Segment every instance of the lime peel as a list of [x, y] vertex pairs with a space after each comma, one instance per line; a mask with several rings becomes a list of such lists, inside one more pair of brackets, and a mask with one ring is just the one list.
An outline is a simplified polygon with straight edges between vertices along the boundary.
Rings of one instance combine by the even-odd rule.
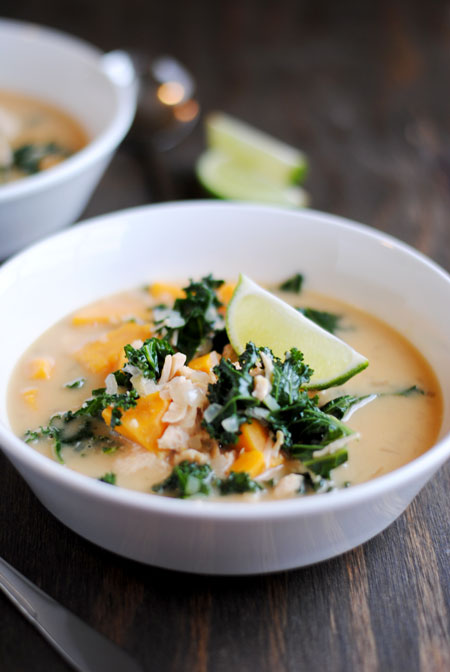
[[269, 347], [275, 355], [283, 359], [287, 350], [295, 347], [303, 353], [305, 361], [314, 371], [307, 388], [319, 390], [343, 384], [347, 380], [367, 367], [369, 362], [366, 358], [340, 339], [317, 325], [288, 304], [258, 285], [242, 273], [228, 306], [226, 318], [226, 328], [229, 340], [235, 351], [240, 354], [245, 350], [246, 344], [250, 341], [261, 347]]

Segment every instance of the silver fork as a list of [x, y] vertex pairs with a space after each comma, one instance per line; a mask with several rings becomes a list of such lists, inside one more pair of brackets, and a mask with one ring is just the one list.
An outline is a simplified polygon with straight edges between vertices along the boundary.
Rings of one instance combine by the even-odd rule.
[[37, 587], [0, 557], [0, 588], [22, 613], [77, 672], [143, 672], [143, 668], [126, 652], [100, 634]]

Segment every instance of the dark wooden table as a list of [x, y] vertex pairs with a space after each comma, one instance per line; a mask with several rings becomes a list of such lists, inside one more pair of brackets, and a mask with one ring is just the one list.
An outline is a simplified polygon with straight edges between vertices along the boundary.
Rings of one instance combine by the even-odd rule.
[[[121, 47], [140, 49], [150, 56], [169, 52], [183, 61], [195, 75], [203, 111], [226, 110], [307, 151], [311, 166], [307, 185], [315, 208], [347, 216], [399, 237], [450, 270], [450, 151], [449, 102], [450, 6], [448, 2], [381, 0], [376, 3], [310, 1], [169, 2], [50, 0], [43, 4], [24, 0], [2, 0], [2, 15], [48, 24], [83, 37], [105, 50]], [[350, 553], [316, 566], [277, 575], [239, 578], [193, 576], [155, 569], [117, 557], [83, 540], [50, 516], [5, 459], [0, 456], [0, 554], [35, 583], [111, 639], [133, 653], [148, 671], [226, 672], [322, 670], [444, 671], [450, 669], [449, 601], [450, 591], [449, 464], [430, 482], [403, 515], [384, 533]], [[69, 668], [7, 601], [0, 595], [0, 671], [5, 672], [62, 672]], [[116, 156], [84, 215], [88, 216], [164, 198], [126, 143]], [[182, 145], [162, 156], [170, 199], [198, 197], [192, 165], [204, 145], [200, 125]]]

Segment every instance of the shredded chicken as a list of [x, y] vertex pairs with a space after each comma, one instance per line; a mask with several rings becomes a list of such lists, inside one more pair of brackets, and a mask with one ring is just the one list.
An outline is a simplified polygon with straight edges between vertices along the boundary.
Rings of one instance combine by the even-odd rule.
[[268, 394], [269, 394], [271, 390], [271, 386], [269, 380], [265, 377], [259, 374], [254, 377], [254, 388], [252, 394], [252, 396], [256, 398], [262, 402]]
[[264, 374], [270, 384], [272, 381], [274, 367], [272, 359], [268, 357], [264, 351], [260, 351], [260, 355], [264, 368]]
[[207, 454], [194, 449], [188, 449], [175, 455], [174, 460], [174, 465], [178, 464], [185, 460], [187, 460], [191, 462], [195, 462], [199, 464], [204, 464], [208, 463], [209, 459]]
[[210, 463], [213, 470], [218, 478], [224, 478], [226, 477], [233, 462], [235, 458], [235, 454], [234, 451], [230, 451], [222, 453], [219, 448], [217, 444], [215, 444], [211, 451]]
[[290, 497], [296, 493], [300, 490], [303, 484], [304, 478], [301, 474], [293, 474], [293, 473], [282, 477], [275, 487], [273, 491], [273, 496], [276, 498], [281, 498]]
[[165, 360], [159, 381], [159, 384], [162, 385], [172, 379], [184, 365], [186, 360], [186, 355], [182, 353], [177, 353], [173, 355], [167, 355]]

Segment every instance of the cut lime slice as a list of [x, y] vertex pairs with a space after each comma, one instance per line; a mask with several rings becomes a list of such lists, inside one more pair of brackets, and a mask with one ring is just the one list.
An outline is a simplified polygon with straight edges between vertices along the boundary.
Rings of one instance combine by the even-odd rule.
[[285, 186], [298, 183], [305, 178], [307, 170], [307, 160], [305, 155], [300, 151], [241, 121], [222, 113], [217, 112], [209, 115], [205, 121], [205, 125], [209, 149], [217, 150], [228, 156], [249, 170], [255, 170], [266, 175], [269, 179]]
[[220, 198], [293, 207], [305, 207], [308, 203], [308, 193], [299, 186], [286, 186], [275, 181], [259, 171], [251, 169], [247, 165], [238, 162], [233, 158], [218, 150], [208, 150], [198, 160], [196, 168], [199, 181], [208, 192], [215, 196]]
[[229, 339], [235, 351], [239, 354], [244, 351], [247, 343], [251, 341], [257, 345], [269, 347], [275, 355], [283, 359], [287, 350], [295, 347], [303, 353], [305, 362], [312, 368], [314, 372], [307, 387], [311, 389], [323, 389], [341, 384], [368, 366], [368, 360], [343, 341], [326, 331], [304, 316], [294, 308], [258, 285], [245, 275], [241, 275], [228, 307], [226, 319], [226, 328]]

